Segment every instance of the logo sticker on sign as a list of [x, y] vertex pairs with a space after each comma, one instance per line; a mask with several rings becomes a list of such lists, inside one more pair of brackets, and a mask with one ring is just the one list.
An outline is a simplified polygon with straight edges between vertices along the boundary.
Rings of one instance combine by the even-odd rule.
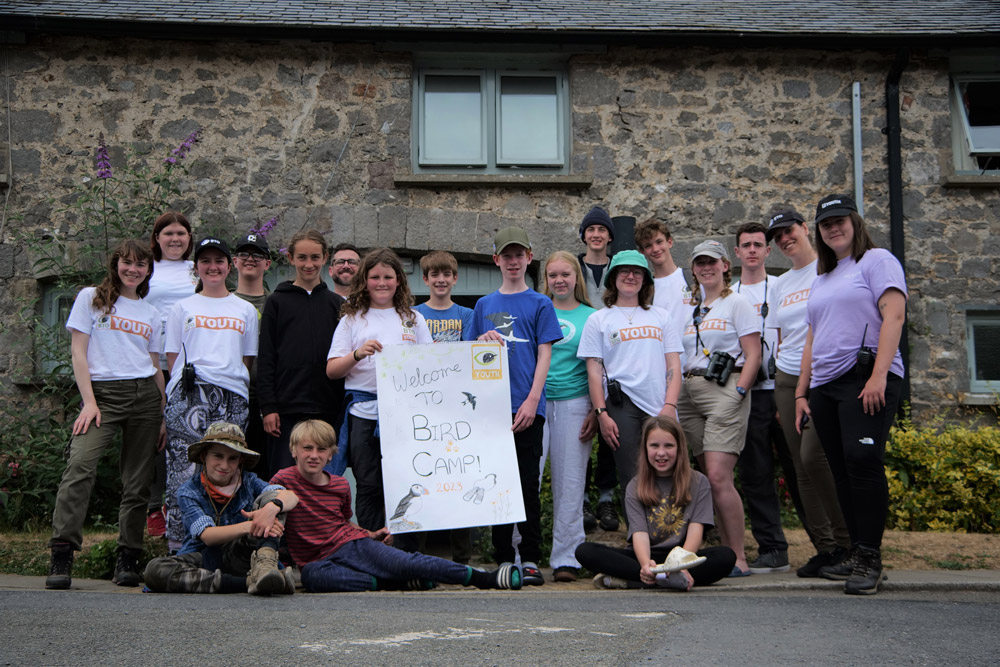
[[474, 343], [471, 348], [472, 360], [472, 380], [499, 380], [503, 377], [500, 345], [496, 343]]

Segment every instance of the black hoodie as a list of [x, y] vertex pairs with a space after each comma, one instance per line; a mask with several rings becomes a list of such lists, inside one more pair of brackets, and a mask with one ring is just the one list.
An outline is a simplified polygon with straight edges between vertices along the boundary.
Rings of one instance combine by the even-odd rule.
[[339, 321], [342, 298], [321, 282], [310, 293], [286, 280], [268, 297], [261, 317], [257, 380], [257, 394], [262, 413], [322, 415], [334, 418], [339, 414], [344, 392], [344, 381], [327, 379], [326, 362], [334, 331]]

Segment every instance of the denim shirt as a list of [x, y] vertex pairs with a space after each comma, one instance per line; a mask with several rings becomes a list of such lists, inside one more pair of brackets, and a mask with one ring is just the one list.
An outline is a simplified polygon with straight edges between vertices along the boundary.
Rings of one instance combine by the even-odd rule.
[[241, 510], [251, 511], [255, 500], [261, 493], [271, 490], [285, 490], [281, 485], [269, 485], [252, 472], [242, 472], [240, 485], [230, 502], [223, 508], [216, 521], [217, 509], [201, 482], [201, 465], [195, 475], [181, 486], [177, 493], [177, 502], [181, 511], [186, 538], [177, 555], [198, 552], [204, 552], [206, 560], [217, 560], [213, 556], [217, 556], [221, 561], [221, 550], [217, 547], [207, 547], [200, 538], [201, 533], [208, 527], [234, 525], [248, 520], [241, 514]]

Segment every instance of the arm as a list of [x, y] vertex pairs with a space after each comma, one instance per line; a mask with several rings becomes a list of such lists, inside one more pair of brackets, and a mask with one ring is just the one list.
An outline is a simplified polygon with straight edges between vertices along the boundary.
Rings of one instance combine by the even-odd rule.
[[327, 376], [331, 379], [338, 379], [346, 377], [353, 368], [364, 358], [369, 357], [382, 350], [382, 344], [378, 341], [373, 339], [367, 341], [359, 348], [350, 354], [339, 357], [328, 359], [326, 370]]
[[251, 356], [243, 356], [243, 362], [249, 372], [251, 372], [255, 357]]
[[516, 412], [512, 427], [513, 432], [520, 432], [531, 426], [534, 421], [537, 409], [544, 387], [551, 361], [552, 343], [543, 343], [538, 345], [537, 350], [536, 364], [531, 388], [528, 395]]
[[748, 392], [755, 382], [758, 370], [760, 367], [762, 352], [761, 337], [759, 333], [754, 332], [740, 337], [740, 345], [745, 359], [743, 368], [738, 385]]
[[[606, 408], [606, 402], [602, 382], [602, 359], [591, 357], [586, 359], [586, 365], [588, 377], [588, 386], [592, 404], [595, 410], [599, 408]], [[619, 446], [618, 436], [619, 432], [616, 423], [605, 410], [598, 418], [598, 426], [601, 433], [610, 447], [615, 451]]]
[[648, 532], [637, 532], [632, 533], [632, 547], [635, 553], [637, 561], [640, 565], [640, 580], [645, 584], [650, 585], [654, 584], [656, 575], [651, 572], [651, 568], [657, 564], [651, 558], [651, 550]]
[[265, 303], [260, 323], [260, 334], [257, 361], [257, 372], [256, 385], [258, 401], [263, 418], [263, 427], [265, 432], [275, 437], [280, 437], [280, 419], [278, 413], [278, 393], [276, 385], [277, 374], [276, 370], [277, 318], [274, 299], [269, 298]]
[[681, 370], [680, 355], [675, 352], [665, 353], [666, 369], [666, 386], [665, 403], [659, 414], [670, 416], [677, 418], [677, 405], [681, 388], [681, 379], [682, 375]]
[[801, 434], [804, 426], [803, 419], [811, 416], [811, 411], [808, 401], [808, 397], [811, 375], [811, 351], [813, 343], [813, 327], [809, 325], [800, 363], [800, 372], [795, 392], [795, 429]]
[[243, 509], [242, 513], [249, 521], [236, 525], [244, 525], [249, 524], [249, 533], [255, 537], [279, 537], [283, 532], [283, 524], [275, 520], [279, 513], [293, 510], [298, 504], [297, 496], [291, 491], [283, 489], [277, 492], [277, 498], [283, 505], [283, 510], [279, 509], [277, 505], [271, 502], [266, 503], [258, 509], [248, 512]]
[[71, 355], [74, 378], [81, 396], [81, 411], [73, 425], [72, 434], [77, 435], [86, 433], [92, 421], [100, 428], [101, 422], [101, 412], [96, 403], [87, 358], [90, 335], [72, 328], [71, 333]]
[[873, 415], [885, 405], [885, 392], [887, 375], [899, 345], [902, 329], [905, 322], [905, 312], [906, 296], [896, 288], [890, 288], [878, 299], [878, 306], [882, 319], [877, 352], [872, 373], [858, 397], [862, 400], [864, 412]]
[[[154, 381], [161, 395], [161, 403], [160, 414], [164, 414], [166, 401], [165, 390], [165, 382], [163, 374], [159, 367], [159, 352], [151, 352], [150, 355], [155, 371], [154, 376]], [[164, 450], [166, 443], [166, 435], [165, 420], [161, 419], [160, 433], [158, 439], [157, 450], [159, 452]]]
[[[179, 353], [173, 352], [167, 352], [166, 357], [168, 365], [168, 371], [172, 372]], [[157, 360], [157, 364], [159, 364], [159, 360]]]

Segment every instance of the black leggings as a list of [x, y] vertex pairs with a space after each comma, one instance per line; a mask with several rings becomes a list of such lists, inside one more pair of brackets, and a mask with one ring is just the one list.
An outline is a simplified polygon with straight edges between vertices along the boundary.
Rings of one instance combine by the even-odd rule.
[[[622, 549], [598, 543], [585, 542], [577, 547], [575, 554], [582, 566], [596, 573], [601, 573], [627, 580], [636, 588], [645, 587], [640, 580], [641, 567], [632, 548]], [[689, 570], [696, 586], [702, 586], [714, 583], [730, 574], [736, 562], [736, 556], [733, 550], [724, 546], [702, 548], [697, 551], [697, 555], [707, 557], [706, 562]], [[651, 548], [651, 559], [662, 563], [672, 548], [655, 548]]]
[[863, 386], [857, 378], [856, 371], [853, 367], [850, 371], [830, 382], [810, 389], [809, 402], [813, 423], [830, 466], [836, 486], [839, 504], [853, 544], [873, 549], [880, 548], [888, 511], [888, 488], [884, 468], [885, 445], [899, 405], [902, 379], [893, 373], [888, 373], [885, 394], [885, 406], [873, 415], [865, 414], [861, 400], [857, 397]]

